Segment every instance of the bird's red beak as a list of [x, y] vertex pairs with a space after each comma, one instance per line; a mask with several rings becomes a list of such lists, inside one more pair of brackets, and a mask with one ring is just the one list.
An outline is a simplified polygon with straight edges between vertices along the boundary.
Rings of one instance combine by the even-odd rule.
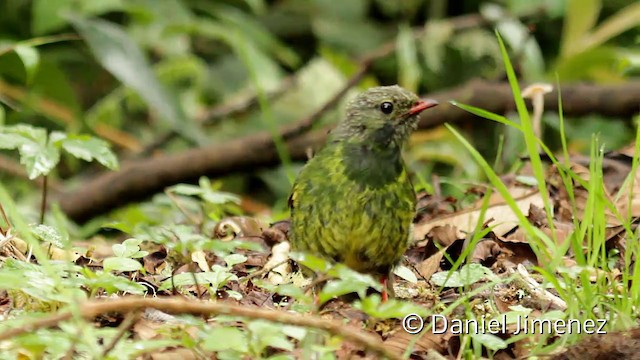
[[418, 101], [417, 101], [413, 107], [411, 107], [408, 113], [410, 117], [411, 116], [416, 115], [427, 109], [435, 106], [439, 104], [436, 100], [430, 99], [422, 99]]

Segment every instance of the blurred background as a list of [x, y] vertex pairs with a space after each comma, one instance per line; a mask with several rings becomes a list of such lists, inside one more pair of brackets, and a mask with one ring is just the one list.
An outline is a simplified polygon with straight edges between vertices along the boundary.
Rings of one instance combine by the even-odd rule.
[[[617, 106], [606, 86], [628, 84], [627, 95], [640, 94], [640, 68], [640, 3], [629, 0], [498, 0], [494, 1], [402, 0], [221, 0], [3, 0], [0, 4], [0, 124], [9, 125], [24, 123], [54, 131], [90, 134], [108, 141], [120, 160], [123, 177], [142, 171], [130, 198], [122, 192], [108, 193], [120, 183], [112, 178], [94, 181], [109, 170], [65, 155], [48, 178], [51, 195], [73, 219], [85, 221], [135, 199], [149, 196], [172, 184], [197, 179], [200, 174], [222, 180], [213, 186], [242, 196], [241, 210], [248, 213], [272, 213], [275, 220], [286, 216], [286, 201], [292, 180], [309, 153], [321, 145], [329, 125], [338, 120], [346, 100], [365, 87], [397, 83], [422, 95], [437, 95], [446, 102], [427, 116], [414, 136], [405, 157], [420, 190], [433, 191], [433, 174], [438, 174], [442, 192], [455, 194], [482, 178], [482, 172], [460, 143], [441, 124], [453, 122], [501, 173], [517, 168], [524, 144], [516, 131], [477, 117], [455, 114], [445, 100], [466, 101], [465, 92], [481, 91], [469, 102], [517, 120], [495, 31], [501, 34], [521, 84], [542, 83], [572, 89], [580, 83], [590, 83], [596, 98], [567, 98], [564, 103], [568, 147], [574, 153], [588, 153], [594, 133], [607, 150], [628, 145], [635, 133], [629, 109]], [[10, 189], [17, 202], [33, 210], [41, 193], [42, 180], [28, 181], [15, 152], [0, 152], [0, 181]], [[553, 150], [560, 146], [557, 103], [542, 116], [545, 140]], [[128, 163], [147, 164], [151, 161], [207, 145], [210, 153], [187, 153], [182, 161], [152, 164], [157, 172], [145, 167], [126, 168]], [[77, 203], [96, 194], [98, 188], [106, 191], [103, 197], [120, 197], [119, 201]], [[191, 161], [198, 169], [181, 170], [172, 165]]]

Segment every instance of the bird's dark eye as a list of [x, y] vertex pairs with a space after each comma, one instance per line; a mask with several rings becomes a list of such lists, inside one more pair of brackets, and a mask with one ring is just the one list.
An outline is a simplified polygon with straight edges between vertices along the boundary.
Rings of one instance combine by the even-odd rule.
[[394, 108], [393, 104], [391, 102], [385, 101], [380, 106], [380, 110], [385, 114], [389, 114], [393, 112], [393, 108]]

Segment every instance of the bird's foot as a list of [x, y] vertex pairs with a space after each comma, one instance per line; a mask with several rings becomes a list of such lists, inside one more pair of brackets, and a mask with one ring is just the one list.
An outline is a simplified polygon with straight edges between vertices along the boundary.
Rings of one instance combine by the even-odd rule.
[[386, 276], [381, 278], [382, 290], [381, 295], [381, 299], [382, 303], [386, 303], [388, 300], [387, 282], [387, 278]]

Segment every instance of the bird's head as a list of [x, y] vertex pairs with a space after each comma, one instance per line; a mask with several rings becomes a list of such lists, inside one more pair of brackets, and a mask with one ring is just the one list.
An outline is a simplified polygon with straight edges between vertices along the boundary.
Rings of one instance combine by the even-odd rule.
[[332, 134], [333, 139], [355, 143], [360, 143], [383, 148], [398, 147], [405, 143], [412, 131], [416, 129], [419, 115], [422, 111], [438, 104], [435, 100], [421, 99], [411, 92], [398, 86], [391, 86], [373, 87], [358, 95], [347, 104], [346, 116], [339, 124]]

